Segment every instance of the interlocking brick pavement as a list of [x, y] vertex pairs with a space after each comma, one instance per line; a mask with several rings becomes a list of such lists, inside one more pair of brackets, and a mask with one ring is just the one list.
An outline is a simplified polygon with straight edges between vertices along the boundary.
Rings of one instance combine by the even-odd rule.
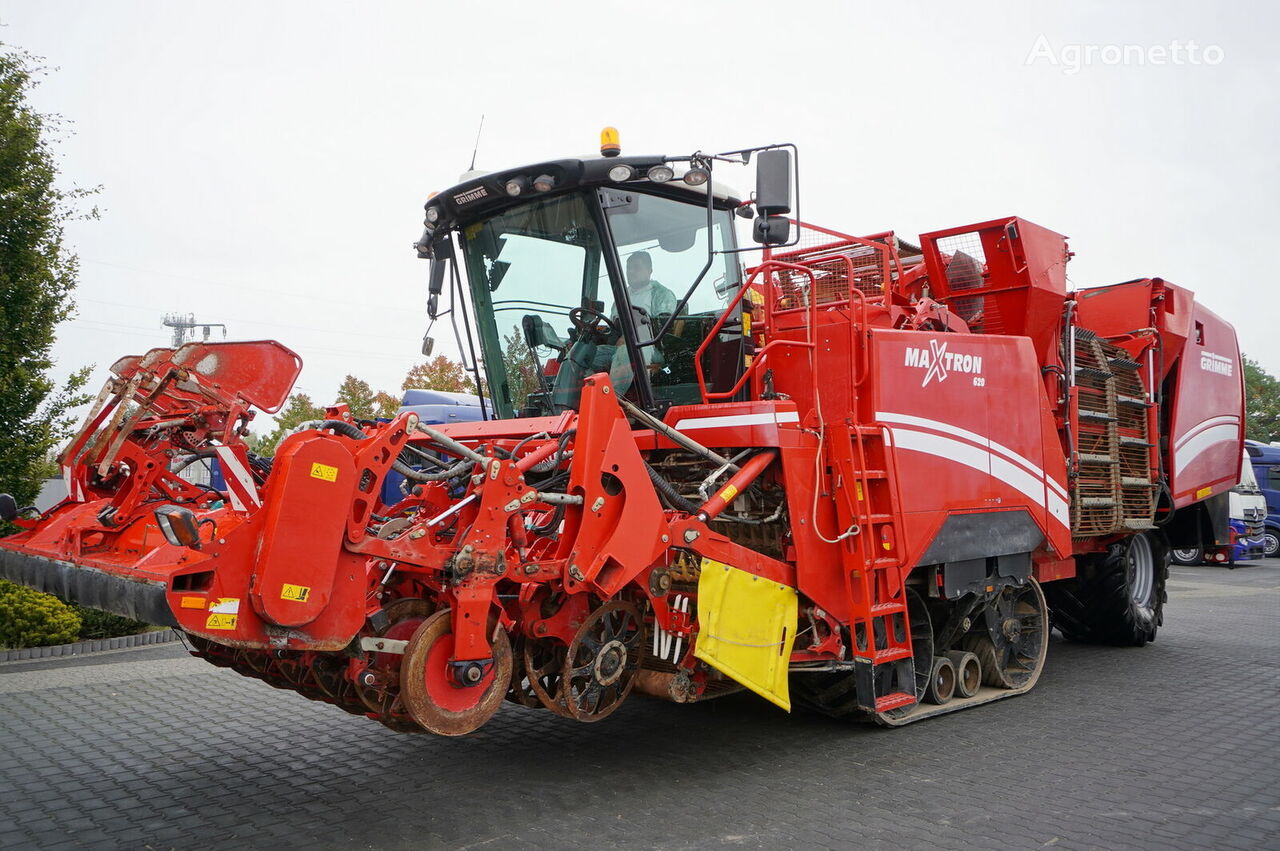
[[788, 715], [749, 695], [683, 707], [635, 698], [602, 723], [585, 725], [508, 705], [478, 734], [460, 739], [405, 735], [185, 656], [177, 645], [0, 666], [0, 847], [269, 848], [780, 847], [891, 848], [1280, 848], [1280, 566], [1273, 562], [1226, 569], [1175, 568], [1165, 626], [1155, 644], [1139, 649], [1082, 647], [1054, 638], [1042, 682], [1027, 695], [894, 730], [842, 723], [800, 712]]

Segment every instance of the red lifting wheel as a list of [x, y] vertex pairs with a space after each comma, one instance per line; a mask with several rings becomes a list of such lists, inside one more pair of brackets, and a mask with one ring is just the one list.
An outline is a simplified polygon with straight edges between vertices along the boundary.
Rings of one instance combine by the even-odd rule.
[[449, 665], [454, 649], [454, 639], [451, 630], [451, 610], [442, 609], [431, 616], [420, 626], [409, 641], [401, 668], [401, 698], [407, 713], [425, 729], [438, 734], [452, 736], [464, 735], [478, 729], [494, 715], [509, 689], [512, 671], [512, 652], [509, 640], [504, 630], [498, 629], [492, 643], [493, 663], [476, 685], [464, 688], [455, 685]]

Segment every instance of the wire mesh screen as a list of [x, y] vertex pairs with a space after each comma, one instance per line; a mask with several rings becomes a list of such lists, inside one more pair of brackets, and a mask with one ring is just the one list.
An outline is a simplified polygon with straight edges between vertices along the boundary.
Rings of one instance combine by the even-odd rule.
[[977, 295], [968, 296], [959, 294], [967, 290], [980, 289], [988, 284], [985, 276], [987, 260], [979, 231], [938, 238], [937, 248], [944, 258], [949, 257], [946, 269], [946, 285], [949, 296], [945, 299], [951, 308], [972, 330], [988, 333], [1001, 333], [1003, 329], [997, 299], [989, 296]]
[[797, 223], [799, 230], [797, 246], [771, 256], [773, 260], [807, 267], [813, 275], [786, 269], [776, 270], [771, 277], [775, 311], [810, 307], [811, 303], [832, 304], [849, 301], [854, 288], [865, 297], [881, 296], [891, 275], [892, 254], [888, 245]]
[[848, 244], [854, 238], [848, 235], [793, 220], [793, 225], [797, 230], [798, 239], [796, 245], [788, 247], [784, 250], [773, 252], [773, 258], [787, 262], [799, 262], [799, 258], [814, 256]]

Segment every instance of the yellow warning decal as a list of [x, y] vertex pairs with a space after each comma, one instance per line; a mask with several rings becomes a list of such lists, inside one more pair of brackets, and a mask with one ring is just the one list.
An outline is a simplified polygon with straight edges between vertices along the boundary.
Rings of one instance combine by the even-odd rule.
[[206, 629], [215, 630], [234, 630], [236, 627], [238, 615], [234, 614], [230, 614], [210, 613], [206, 621]]
[[1196, 491], [1195, 498], [1198, 499], [1202, 499], [1208, 496], [1212, 493], [1212, 487], [1204, 487]]
[[861, 482], [855, 482], [857, 498], [858, 501], [862, 501], [864, 499], [864, 495], [862, 486]]
[[204, 609], [206, 604], [205, 598], [199, 597], [191, 597], [187, 596], [181, 598], [180, 607], [186, 609]]
[[749, 337], [751, 333], [751, 325], [752, 321], [750, 312], [742, 312], [742, 333], [744, 337]]
[[739, 492], [739, 489], [733, 485], [727, 485], [718, 495], [723, 501], [727, 503], [734, 499]]
[[280, 599], [302, 602], [306, 602], [312, 589], [307, 586], [301, 586], [289, 584], [284, 584], [281, 592]]
[[310, 472], [311, 477], [330, 482], [336, 482], [338, 474], [338, 468], [316, 462], [312, 464]]

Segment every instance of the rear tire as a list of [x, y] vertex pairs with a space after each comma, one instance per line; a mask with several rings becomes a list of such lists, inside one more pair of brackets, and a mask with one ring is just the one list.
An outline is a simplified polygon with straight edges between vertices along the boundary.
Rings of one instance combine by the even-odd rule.
[[1050, 583], [1044, 587], [1052, 611], [1053, 623], [1069, 640], [1122, 646], [1141, 646], [1155, 639], [1158, 628], [1163, 623], [1163, 606], [1167, 599], [1166, 585], [1170, 558], [1169, 549], [1162, 536], [1156, 533], [1141, 533], [1112, 545], [1106, 553], [1078, 558], [1079, 575], [1074, 579]]
[[1185, 566], [1193, 566], [1202, 564], [1204, 561], [1204, 547], [1192, 547], [1190, 548], [1175, 548], [1170, 551], [1171, 560], [1173, 563]]

